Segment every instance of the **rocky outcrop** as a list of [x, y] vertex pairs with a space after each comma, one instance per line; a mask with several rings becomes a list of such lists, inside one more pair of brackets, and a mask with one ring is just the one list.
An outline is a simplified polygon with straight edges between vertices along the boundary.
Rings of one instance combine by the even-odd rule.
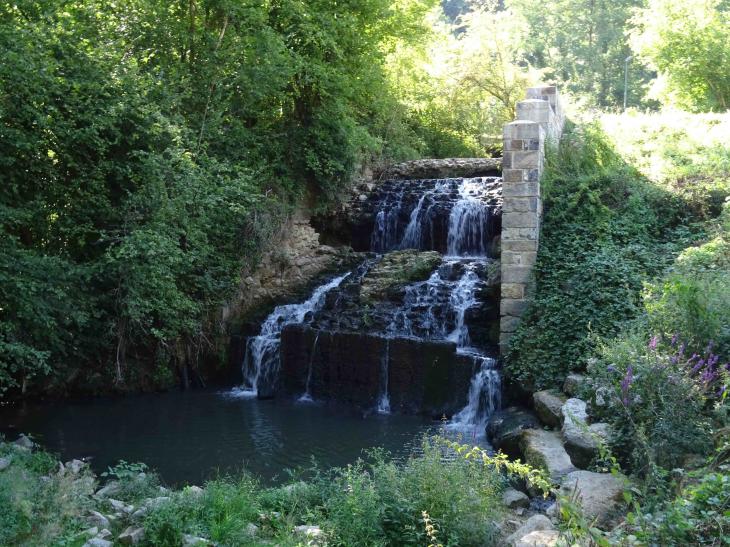
[[408, 161], [387, 167], [376, 173], [376, 177], [382, 179], [438, 179], [460, 177], [470, 177], [493, 176], [499, 172], [502, 162], [501, 158], [451, 158], [447, 159], [424, 159]]
[[222, 321], [236, 320], [244, 322], [248, 319], [256, 323], [261, 320], [262, 311], [269, 309], [275, 304], [299, 297], [325, 272], [345, 269], [359, 261], [361, 257], [353, 256], [348, 248], [335, 248], [320, 244], [319, 236], [306, 217], [296, 216], [283, 226], [275, 247], [265, 253], [254, 270], [242, 273], [240, 289], [236, 297], [222, 312]]
[[[383, 252], [400, 248], [415, 210], [419, 212], [418, 220], [423, 229], [419, 241], [412, 241], [406, 246], [439, 251], [443, 254], [447, 253], [449, 221], [454, 204], [463, 197], [459, 190], [464, 190], [461, 178], [447, 179], [388, 179], [381, 182], [369, 182], [362, 185], [348, 202], [343, 203], [340, 209], [312, 218], [313, 224], [322, 235], [323, 241], [329, 244], [351, 245], [355, 251], [372, 251]], [[480, 179], [474, 179], [470, 185], [469, 194], [484, 205], [488, 214], [483, 221], [483, 245], [489, 248], [489, 256], [498, 256], [501, 230], [502, 181], [494, 176]], [[380, 213], [383, 233], [378, 234], [378, 221]], [[374, 239], [374, 233], [379, 236]]]
[[361, 285], [360, 296], [366, 302], [371, 302], [377, 300], [386, 300], [398, 290], [408, 283], [426, 280], [432, 272], [442, 261], [441, 255], [434, 251], [403, 250], [389, 253], [382, 258], [368, 273], [364, 278]]
[[561, 427], [562, 417], [561, 409], [566, 399], [560, 394], [551, 390], [546, 390], [534, 393], [533, 398], [533, 402], [536, 414], [544, 424], [550, 427], [557, 428]]
[[528, 410], [516, 407], [509, 407], [509, 408], [495, 412], [490, 419], [487, 426], [487, 435], [492, 445], [495, 449], [500, 450], [513, 459], [522, 458], [521, 443], [523, 431], [527, 429], [534, 429], [539, 427], [539, 423], [536, 417]]
[[590, 520], [595, 520], [598, 526], [607, 527], [613, 524], [618, 512], [622, 498], [626, 480], [624, 476], [607, 473], [598, 473], [580, 470], [569, 473], [565, 478], [561, 487], [561, 492], [568, 497], [575, 493], [585, 516]]

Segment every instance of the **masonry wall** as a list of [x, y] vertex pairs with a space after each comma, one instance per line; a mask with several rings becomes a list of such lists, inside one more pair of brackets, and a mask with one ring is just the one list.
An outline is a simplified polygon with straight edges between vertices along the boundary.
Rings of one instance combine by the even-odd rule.
[[500, 347], [503, 353], [516, 329], [534, 291], [534, 271], [539, 243], [542, 204], [540, 181], [544, 167], [545, 148], [550, 143], [558, 143], [565, 122], [557, 87], [553, 86], [528, 88], [526, 99], [518, 103], [516, 108], [517, 120], [504, 126], [503, 181], [503, 197], [501, 249]]

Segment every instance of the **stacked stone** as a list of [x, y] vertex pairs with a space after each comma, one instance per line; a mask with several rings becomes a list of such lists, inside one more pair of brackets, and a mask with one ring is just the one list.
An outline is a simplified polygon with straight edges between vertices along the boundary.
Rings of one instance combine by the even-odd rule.
[[533, 271], [537, 256], [542, 208], [540, 181], [543, 169], [546, 143], [557, 143], [562, 133], [564, 118], [557, 90], [554, 86], [527, 89], [527, 99], [517, 104], [517, 120], [504, 126], [502, 235], [501, 240], [501, 272], [502, 280], [500, 312], [500, 347], [505, 350], [510, 338], [515, 331], [522, 315], [526, 309], [534, 286]]

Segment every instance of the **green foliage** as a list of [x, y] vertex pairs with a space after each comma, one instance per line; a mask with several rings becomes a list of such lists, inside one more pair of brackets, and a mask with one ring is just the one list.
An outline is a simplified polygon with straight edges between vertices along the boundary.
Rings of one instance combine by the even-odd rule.
[[666, 104], [673, 104], [692, 111], [726, 111], [730, 105], [730, 7], [721, 0], [694, 0], [676, 3], [669, 0], [650, 0], [644, 10], [639, 10], [634, 20], [632, 47], [649, 65], [658, 71], [659, 77], [655, 83], [654, 94]]
[[[544, 70], [545, 78], [561, 85], [562, 90], [571, 94], [593, 106], [612, 107], [622, 104], [624, 91], [624, 62], [631, 52], [625, 36], [633, 9], [643, 5], [642, 0], [622, 0], [610, 2], [573, 2], [569, 0], [510, 0], [505, 4], [523, 19], [529, 30], [526, 34], [524, 46], [533, 65]], [[631, 104], [636, 104], [641, 85], [648, 80], [649, 72], [635, 63], [630, 66]]]
[[78, 475], [71, 473], [57, 473], [60, 463], [46, 452], [22, 449], [8, 443], [0, 443], [0, 458], [7, 457], [11, 459], [9, 467], [0, 473], [0, 545], [21, 545], [38, 546], [71, 544], [83, 525], [81, 518], [91, 507], [90, 497], [96, 481], [86, 468]]
[[702, 454], [711, 450], [710, 431], [711, 420], [706, 411], [707, 404], [717, 392], [717, 381], [708, 379], [699, 371], [693, 373], [695, 362], [681, 350], [646, 336], [646, 329], [637, 328], [635, 332], [628, 332], [619, 337], [599, 344], [597, 356], [588, 369], [596, 389], [595, 407], [599, 416], [612, 424], [614, 433], [611, 443], [614, 452], [629, 470], [647, 479], [648, 488], [658, 487], [653, 481], [663, 479], [660, 468], [669, 469], [682, 466], [687, 454]]
[[202, 375], [201, 362], [214, 348], [219, 328], [218, 311], [237, 289], [240, 267], [253, 265], [286, 215], [306, 197], [323, 208], [339, 195], [362, 164], [424, 152], [409, 108], [400, 103], [386, 67], [396, 43], [405, 50], [420, 39], [433, 0], [409, 0], [395, 5], [385, 0], [359, 0], [348, 3], [279, 1], [261, 3], [200, 0], [174, 4], [135, 0], [119, 5], [98, 0], [50, 1], [25, 0], [0, 6], [0, 126], [0, 234], [0, 390], [29, 391], [152, 387]]
[[620, 158], [599, 128], [588, 126], [567, 134], [559, 151], [548, 158], [548, 165], [542, 182], [545, 194], [545, 210], [540, 251], [536, 268], [537, 290], [534, 302], [513, 339], [505, 369], [511, 378], [535, 389], [559, 385], [568, 371], [584, 368], [592, 346], [590, 334], [607, 336], [618, 333], [622, 325], [640, 312], [643, 283], [646, 278], [660, 272], [687, 235], [677, 229], [683, 214], [682, 202], [670, 194], [654, 187]]

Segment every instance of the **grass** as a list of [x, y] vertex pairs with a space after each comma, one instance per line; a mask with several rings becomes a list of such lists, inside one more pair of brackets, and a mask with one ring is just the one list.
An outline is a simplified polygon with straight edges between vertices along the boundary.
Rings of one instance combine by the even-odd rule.
[[[467, 546], [499, 545], [502, 514], [501, 493], [506, 483], [504, 462], [495, 463], [484, 454], [469, 451], [469, 458], [458, 455], [466, 449], [436, 438], [424, 438], [421, 452], [404, 462], [395, 462], [383, 451], [377, 449], [348, 467], [328, 470], [313, 469], [313, 478], [277, 487], [265, 487], [248, 475], [210, 480], [202, 489], [188, 487], [173, 491], [161, 488], [158, 477], [142, 465], [123, 462], [104, 475], [116, 490], [109, 496], [133, 507], [128, 514], [114, 510], [111, 500], [94, 495], [99, 483], [87, 466], [78, 473], [60, 472], [59, 461], [41, 450], [24, 450], [7, 443], [0, 444], [0, 454], [12, 456], [11, 466], [0, 474], [0, 545], [82, 545], [89, 537], [87, 516], [92, 509], [110, 517], [113, 538], [118, 536], [128, 525], [142, 526], [145, 531], [144, 545], [180, 546], [185, 536], [201, 537], [220, 545], [248, 545], [409, 546], [424, 546], [434, 534], [442, 545]], [[315, 526], [322, 531], [318, 538], [308, 538], [294, 530], [299, 526]], [[519, 465], [515, 471], [537, 480], [538, 472]], [[149, 507], [143, 516], [134, 517], [130, 514], [142, 507]]]

